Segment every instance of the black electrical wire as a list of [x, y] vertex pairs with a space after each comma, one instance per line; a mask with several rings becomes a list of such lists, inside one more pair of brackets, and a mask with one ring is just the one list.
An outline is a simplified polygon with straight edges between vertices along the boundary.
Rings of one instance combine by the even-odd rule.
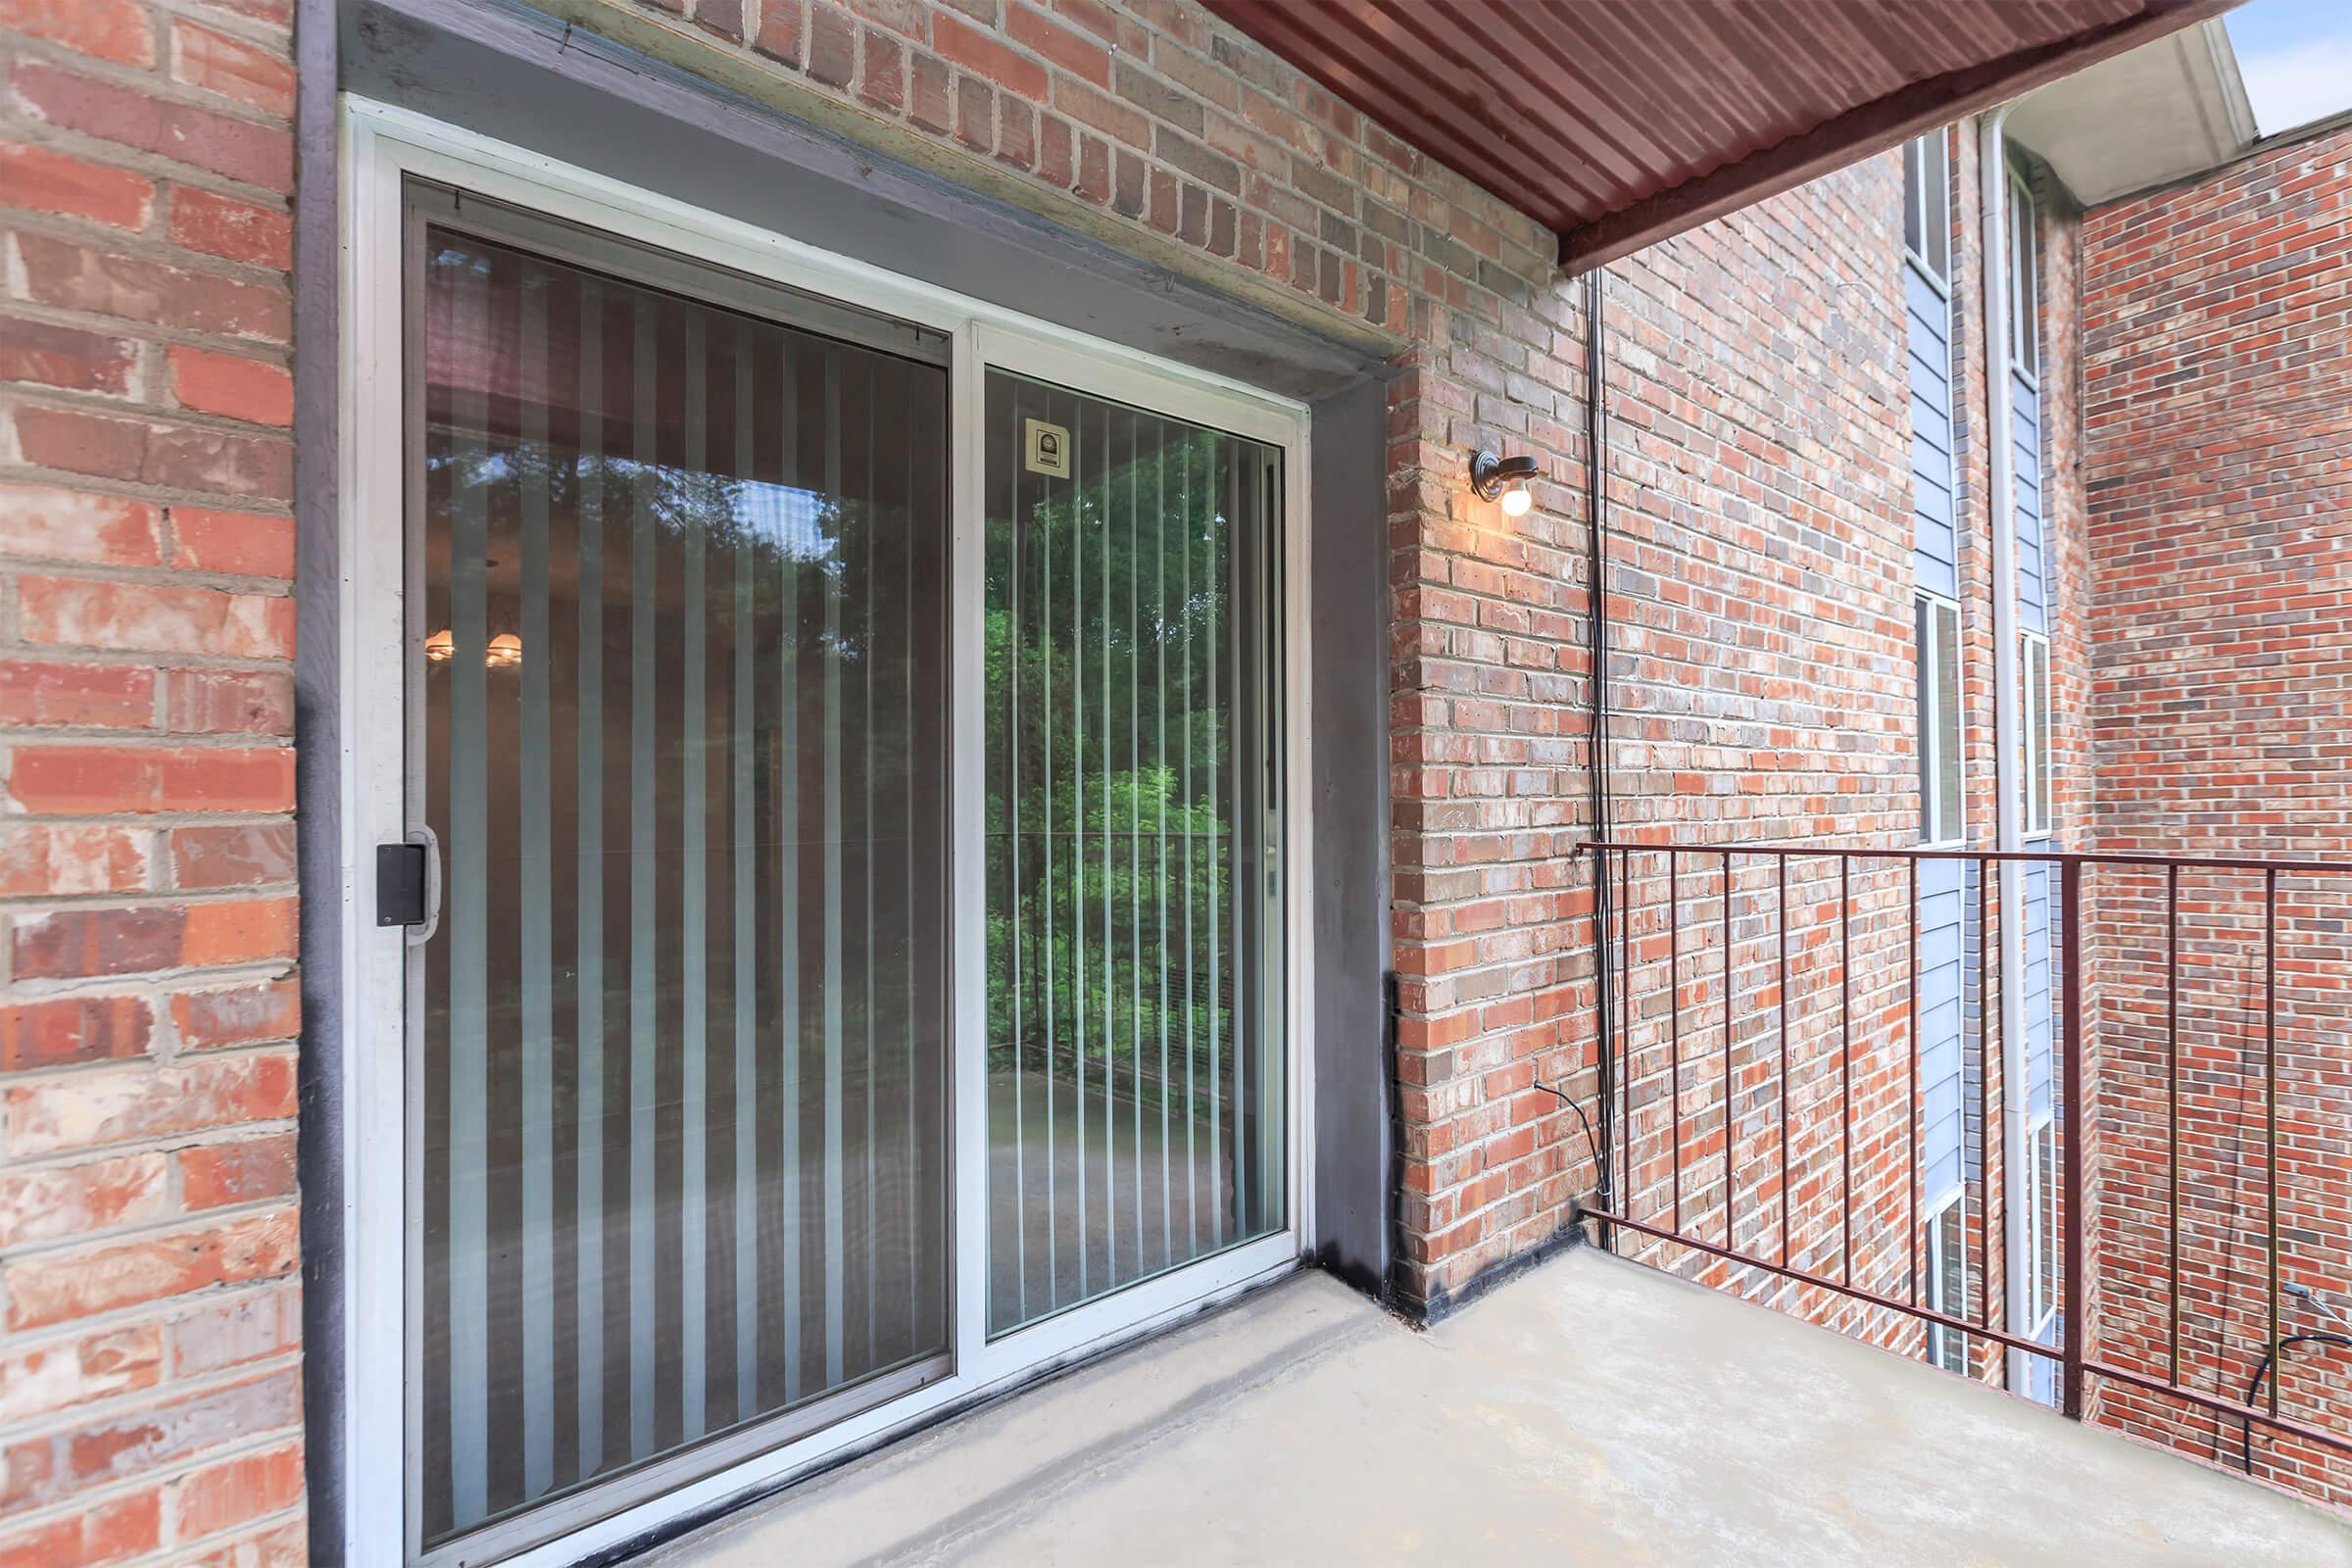
[[[1604, 269], [1596, 267], [1585, 274], [1587, 332], [1586, 423], [1586, 479], [1589, 544], [1590, 739], [1589, 752], [1593, 838], [1604, 846], [1610, 841], [1613, 815], [1607, 768], [1608, 645], [1606, 560], [1606, 413], [1605, 409]], [[1582, 1106], [1575, 1106], [1594, 1158], [1601, 1207], [1615, 1211], [1611, 1111], [1616, 1096], [1615, 1068], [1616, 1011], [1609, 940], [1614, 913], [1607, 850], [1595, 851], [1593, 917], [1595, 921], [1597, 1093], [1601, 1131], [1597, 1140]], [[1611, 1230], [1603, 1223], [1600, 1240], [1604, 1246], [1612, 1244]]]
[[1588, 1147], [1597, 1162], [1601, 1162], [1601, 1145], [1595, 1140], [1593, 1126], [1582, 1105], [1573, 1097], [1553, 1086], [1537, 1079], [1533, 1086], [1554, 1097], [1575, 1113], [1582, 1127]]
[[[2352, 1337], [2332, 1332], [2314, 1332], [2285, 1336], [2278, 1343], [2278, 1352], [2282, 1355], [2285, 1349], [2298, 1344], [2323, 1343], [2352, 1349]], [[2273, 1353], [2266, 1350], [2241, 1402], [2249, 1407], [2253, 1405], [2273, 1368]], [[2254, 1417], [2241, 1414], [2241, 1466], [2245, 1474], [2252, 1474], [2251, 1435]]]

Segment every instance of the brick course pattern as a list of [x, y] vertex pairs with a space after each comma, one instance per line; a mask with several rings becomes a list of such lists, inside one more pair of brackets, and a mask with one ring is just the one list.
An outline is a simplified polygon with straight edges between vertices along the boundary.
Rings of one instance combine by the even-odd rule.
[[[2164, 853], [2352, 858], [2352, 129], [2340, 128], [2262, 153], [2196, 183], [2098, 209], [2083, 226], [2083, 443], [2097, 591], [2092, 617], [2098, 819], [2101, 848]], [[2263, 895], [2260, 876], [2202, 874], [2180, 883], [2181, 1371], [2193, 1388], [2242, 1398], [2267, 1347]], [[2352, 1082], [2344, 1048], [2352, 1033], [2352, 956], [2341, 931], [2346, 881], [2288, 876], [2279, 882], [2277, 951], [2281, 1274], [2344, 1307], [2352, 1242]], [[2116, 1261], [2100, 1285], [2110, 1325], [2130, 1362], [2163, 1371], [2171, 1351], [2166, 963], [2161, 882], [2118, 877], [2104, 922], [2112, 981], [2102, 1023], [2112, 1079], [2127, 1098], [2102, 1152], [2116, 1196], [2101, 1233]], [[2281, 1414], [2352, 1433], [2352, 1351], [2317, 1343], [2290, 1349], [2278, 1392]], [[2238, 1424], [2110, 1396], [2110, 1416], [2141, 1434], [2235, 1465]], [[2324, 1448], [2256, 1435], [2255, 1472], [2342, 1502], [2352, 1501], [2352, 1462]], [[2281, 1302], [2281, 1333], [2345, 1330], [2291, 1299]]]
[[294, 1175], [295, 1048], [290, 382], [291, 15], [286, 1], [0, 0], [0, 225], [6, 283], [0, 338], [0, 1563], [294, 1563], [305, 1550]]
[[[294, 1089], [289, 314], [290, 73], [284, 0], [0, 0], [0, 202], [7, 208], [6, 446], [0, 449], [0, 658], [8, 788], [0, 850], [8, 1001], [0, 1035], [0, 1561], [296, 1560], [303, 1554], [291, 1144]], [[1185, 0], [541, 0], [579, 25], [1392, 358], [1386, 515], [1316, 519], [1386, 547], [1392, 570], [1392, 773], [1401, 1201], [1396, 1295], [1407, 1307], [1441, 1307], [1487, 1268], [1558, 1237], [1593, 1176], [1579, 1127], [1540, 1083], [1591, 1100], [1594, 1034], [1590, 832], [1584, 377], [1591, 324], [1541, 225], [1445, 171]], [[1609, 271], [1616, 719], [1609, 758], [1623, 831], [1654, 841], [1911, 844], [1918, 814], [1898, 161], [1862, 163], [1629, 259]], [[1731, 906], [1733, 1039], [1724, 1044], [1724, 910], [1714, 861], [1691, 861], [1685, 946], [1671, 978], [1652, 861], [1631, 964], [1641, 1083], [1635, 1191], [1649, 1204], [1671, 1190], [1666, 997], [1684, 1003], [1686, 1217], [1701, 1235], [1727, 1228], [1762, 1246], [1778, 1206], [1771, 867], [1741, 865]], [[1818, 865], [1792, 875], [1793, 1242], [1811, 1267], [1841, 1268], [1832, 1043], [1850, 1004], [1858, 1281], [1899, 1292], [1910, 1257], [1902, 1199], [1903, 912], [1899, 872], [1863, 880], [1845, 947]], [[1973, 136], [1955, 134], [1953, 288], [1970, 838], [1992, 834], [1990, 581]], [[2060, 822], [2079, 834], [2091, 805], [2083, 614], [2092, 566], [2074, 455], [2061, 434], [2045, 454], [2056, 567]], [[1660, 1259], [1909, 1350], [1917, 1329], [1684, 1257]], [[1513, 520], [1467, 490], [1465, 454], [1485, 445], [1538, 458], [1537, 510]], [[2065, 337], [2077, 265], [2072, 214], [2045, 207], [2045, 331]], [[2053, 345], [2044, 391], [2054, 432], [2071, 428], [2074, 368]]]

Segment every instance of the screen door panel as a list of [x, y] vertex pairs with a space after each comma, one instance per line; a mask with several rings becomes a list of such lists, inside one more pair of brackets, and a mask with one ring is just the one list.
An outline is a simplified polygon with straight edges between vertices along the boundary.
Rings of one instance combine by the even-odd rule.
[[1287, 1213], [1277, 743], [1280, 449], [993, 369], [986, 381], [988, 1009], [988, 1328], [996, 1335], [1283, 1228]]
[[412, 1333], [419, 1400], [416, 1491], [424, 1545], [945, 1351], [947, 1340], [946, 722], [947, 379], [944, 369], [433, 225], [423, 232], [413, 372], [422, 376], [420, 596], [412, 600], [413, 809], [435, 831], [446, 861], [444, 918], [417, 956], [414, 1132], [421, 1238]]

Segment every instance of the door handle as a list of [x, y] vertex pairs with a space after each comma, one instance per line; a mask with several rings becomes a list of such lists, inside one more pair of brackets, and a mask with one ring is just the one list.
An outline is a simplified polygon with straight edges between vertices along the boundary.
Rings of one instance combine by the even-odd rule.
[[441, 855], [437, 837], [427, 825], [413, 825], [403, 842], [377, 845], [376, 924], [380, 927], [407, 927], [407, 942], [413, 946], [428, 943], [437, 931], [442, 902]]

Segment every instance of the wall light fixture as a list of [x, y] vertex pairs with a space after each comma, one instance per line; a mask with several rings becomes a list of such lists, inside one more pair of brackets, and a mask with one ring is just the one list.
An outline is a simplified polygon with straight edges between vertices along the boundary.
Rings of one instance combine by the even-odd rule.
[[1498, 458], [1493, 451], [1480, 450], [1471, 459], [1470, 477], [1473, 490], [1482, 500], [1498, 501], [1504, 514], [1515, 517], [1527, 514], [1533, 504], [1530, 482], [1540, 469], [1537, 461], [1530, 457]]

